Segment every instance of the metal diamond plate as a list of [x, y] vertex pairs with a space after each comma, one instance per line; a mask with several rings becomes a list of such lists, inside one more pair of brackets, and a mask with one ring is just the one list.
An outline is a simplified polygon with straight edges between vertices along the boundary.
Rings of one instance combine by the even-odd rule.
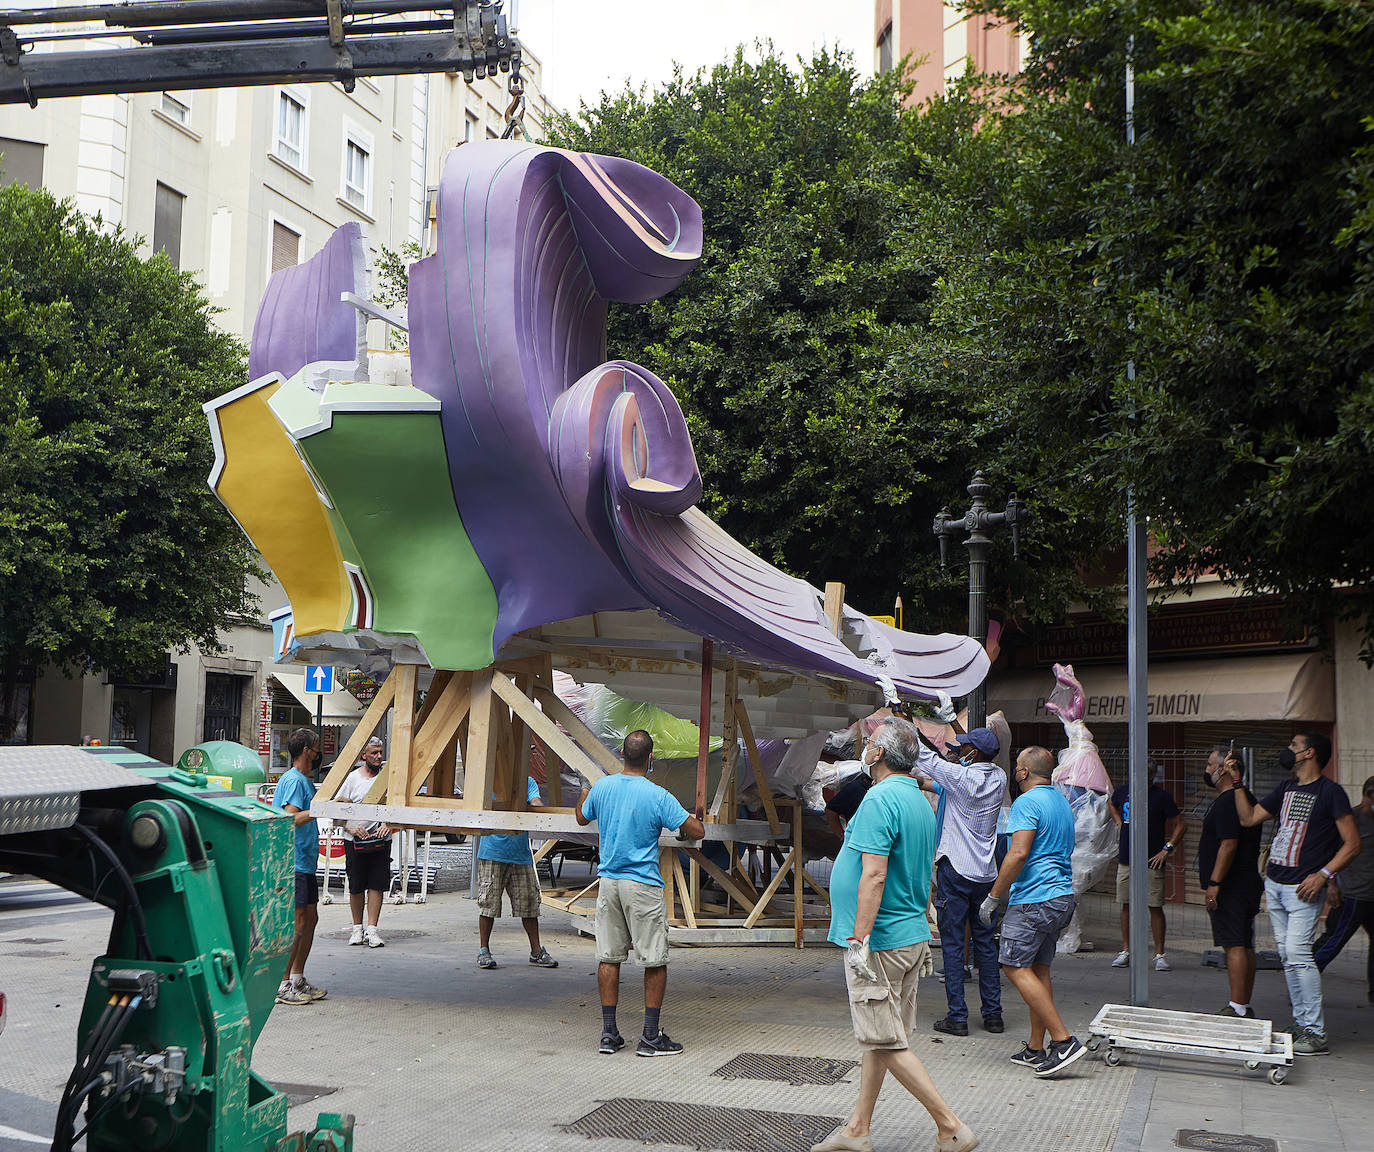
[[129, 786], [148, 786], [148, 780], [116, 764], [110, 763], [76, 748], [64, 746], [0, 746], [0, 835], [64, 828], [73, 824], [78, 814], [81, 794], [87, 791]]
[[1177, 1131], [1175, 1142], [1180, 1148], [1202, 1150], [1206, 1152], [1279, 1152], [1276, 1139], [1245, 1134], [1234, 1134], [1200, 1130], [1185, 1130]]
[[733, 1152], [805, 1152], [835, 1129], [841, 1118], [712, 1106], [677, 1102], [627, 1098], [605, 1100], [597, 1109], [561, 1130], [593, 1138], [615, 1138], [645, 1143], [683, 1145], [703, 1150], [729, 1150]]
[[713, 1075], [729, 1079], [746, 1079], [783, 1082], [794, 1086], [819, 1085], [829, 1086], [843, 1082], [848, 1073], [859, 1066], [859, 1062], [854, 1060], [787, 1056], [763, 1053], [742, 1053], [714, 1071]]

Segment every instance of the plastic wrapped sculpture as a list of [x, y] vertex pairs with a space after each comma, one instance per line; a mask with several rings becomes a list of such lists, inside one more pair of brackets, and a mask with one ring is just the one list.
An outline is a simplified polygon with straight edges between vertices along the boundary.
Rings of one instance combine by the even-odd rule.
[[[1075, 815], [1075, 845], [1072, 862], [1075, 894], [1081, 894], [1097, 882], [1116, 855], [1115, 830], [1107, 809], [1107, 797], [1112, 787], [1090, 731], [1083, 720], [1086, 710], [1084, 693], [1071, 665], [1054, 664], [1056, 686], [1045, 708], [1060, 719], [1068, 738], [1068, 747], [1060, 752], [1052, 781], [1069, 800]], [[1059, 951], [1077, 952], [1081, 938], [1077, 914], [1061, 937]]]
[[510, 639], [533, 627], [600, 611], [647, 609], [733, 653], [763, 664], [872, 683], [882, 672], [908, 696], [965, 695], [986, 676], [988, 657], [969, 637], [902, 632], [845, 607], [840, 637], [830, 630], [817, 589], [770, 566], [731, 538], [695, 507], [703, 489], [684, 415], [665, 383], [627, 360], [604, 362], [607, 302], [643, 303], [672, 291], [696, 265], [702, 244], [702, 210], [672, 182], [630, 161], [504, 141], [467, 144], [450, 155], [438, 192], [437, 250], [412, 266], [409, 285], [410, 365], [393, 383], [371, 380], [361, 311], [346, 300], [365, 295], [363, 246], [356, 224], [339, 229], [316, 258], [272, 277], [253, 333], [249, 384], [206, 406], [218, 450], [211, 484], [265, 558], [290, 597], [296, 659], [338, 659], [347, 653], [457, 670], [489, 667]]

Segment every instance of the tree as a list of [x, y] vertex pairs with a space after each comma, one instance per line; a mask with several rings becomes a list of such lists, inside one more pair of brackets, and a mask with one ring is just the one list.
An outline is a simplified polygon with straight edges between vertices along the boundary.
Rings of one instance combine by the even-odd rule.
[[[1120, 510], [1122, 491], [1132, 485], [1161, 549], [1152, 561], [1157, 575], [1185, 583], [1207, 569], [1256, 591], [1280, 592], [1305, 624], [1352, 609], [1374, 620], [1374, 543], [1360, 495], [1374, 482], [1370, 432], [1374, 400], [1374, 120], [1374, 6], [1347, 0], [979, 0], [968, 7], [1018, 20], [1031, 45], [1024, 73], [986, 92], [982, 130], [964, 137], [936, 166], [941, 195], [936, 256], [950, 272], [940, 285], [930, 343], [907, 350], [915, 360], [947, 359], [966, 394], [984, 396], [980, 417], [1010, 454], [1070, 480], [1089, 504]], [[1125, 144], [1124, 82], [1129, 47], [1136, 74], [1136, 146]]]
[[257, 573], [249, 543], [206, 486], [214, 454], [201, 404], [247, 378], [239, 342], [213, 326], [210, 309], [189, 275], [178, 272], [162, 254], [144, 261], [121, 232], [108, 233], [47, 192], [13, 185], [0, 189], [0, 505], [0, 679], [9, 682], [20, 667], [137, 669], [161, 664], [167, 650], [194, 643], [217, 651], [216, 630], [244, 606], [245, 578]]
[[[700, 266], [675, 293], [651, 304], [612, 308], [607, 354], [640, 362], [669, 383], [687, 415], [706, 489], [705, 507], [725, 528], [773, 563], [813, 581], [844, 579], [855, 604], [884, 613], [900, 591], [918, 627], [960, 626], [963, 618], [962, 565], [940, 574], [931, 523], [942, 504], [966, 505], [965, 486], [981, 464], [1004, 498], [1008, 470], [983, 455], [986, 437], [939, 363], [907, 352], [923, 341], [941, 265], [937, 250], [912, 239], [931, 218], [932, 165], [972, 132], [979, 109], [972, 101], [948, 101], [923, 118], [901, 104], [911, 87], [897, 72], [861, 83], [846, 58], [822, 51], [795, 70], [770, 50], [752, 63], [739, 48], [729, 62], [687, 78], [680, 72], [652, 94], [628, 89], [555, 124], [551, 142], [575, 149], [628, 157], [672, 179], [704, 207], [705, 239]], [[1040, 563], [1012, 565], [1007, 541], [999, 541], [995, 570], [1017, 589], [998, 596], [1003, 607], [1020, 598], [1034, 615], [1057, 616], [1078, 585], [1074, 564], [1098, 529], [1041, 516], [1031, 538]]]

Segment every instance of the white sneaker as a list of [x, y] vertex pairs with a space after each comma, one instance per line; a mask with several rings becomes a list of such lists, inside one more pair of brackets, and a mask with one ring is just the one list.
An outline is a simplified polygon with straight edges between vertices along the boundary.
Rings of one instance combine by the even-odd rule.
[[1171, 967], [1165, 955], [1161, 953], [1154, 956], [1154, 970], [1160, 972], [1166, 972], [1171, 971]]
[[384, 942], [380, 936], [376, 927], [369, 925], [364, 931], [364, 938], [368, 947], [373, 948], [385, 947]]
[[364, 927], [360, 924], [355, 924], [352, 929], [348, 942], [349, 946], [360, 945], [364, 944]]
[[1128, 950], [1121, 950], [1112, 962], [1112, 966], [1118, 968], [1127, 967], [1129, 964], [1130, 954]]

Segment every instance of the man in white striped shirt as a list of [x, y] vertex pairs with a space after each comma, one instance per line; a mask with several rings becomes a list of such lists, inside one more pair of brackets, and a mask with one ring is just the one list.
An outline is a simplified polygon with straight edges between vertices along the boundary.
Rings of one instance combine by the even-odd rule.
[[994, 929], [980, 921], [978, 911], [996, 879], [995, 846], [998, 817], [1006, 787], [1005, 775], [994, 760], [1000, 749], [998, 737], [990, 728], [978, 728], [954, 739], [961, 756], [957, 762], [948, 761], [924, 740], [917, 766], [918, 774], [934, 780], [945, 789], [945, 812], [935, 862], [937, 916], [941, 942], [948, 1013], [933, 1024], [936, 1031], [955, 1036], [968, 1036], [968, 1009], [963, 985], [966, 930], [971, 931], [973, 954], [978, 973], [983, 1027], [991, 1033], [1003, 1033], [1000, 975]]

